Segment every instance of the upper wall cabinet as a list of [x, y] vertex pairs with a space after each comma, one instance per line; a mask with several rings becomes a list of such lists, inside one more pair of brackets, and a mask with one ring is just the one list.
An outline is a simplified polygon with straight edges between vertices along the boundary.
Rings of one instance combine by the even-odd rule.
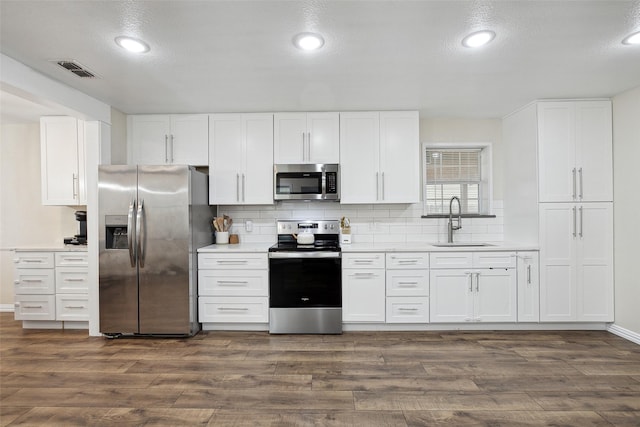
[[420, 198], [419, 139], [419, 115], [415, 110], [405, 112], [357, 112], [340, 114], [341, 203], [418, 203]]
[[319, 112], [317, 113], [275, 113], [274, 118], [274, 163], [278, 164], [323, 163], [339, 163], [340, 149], [340, 132], [339, 113], [333, 112]]
[[84, 121], [68, 116], [49, 116], [40, 118], [41, 148], [41, 164], [42, 204], [47, 205], [86, 205], [86, 171]]
[[185, 164], [199, 166], [206, 166], [208, 157], [208, 114], [179, 114], [177, 115], [131, 115], [127, 117], [127, 127], [129, 154], [129, 164], [157, 165], [172, 164]]
[[241, 204], [273, 204], [273, 114], [214, 114], [210, 115], [209, 158], [209, 204], [213, 205], [222, 204], [234, 205]]
[[612, 114], [610, 101], [559, 101], [538, 103], [539, 197], [539, 202], [606, 201], [613, 201], [612, 164]]

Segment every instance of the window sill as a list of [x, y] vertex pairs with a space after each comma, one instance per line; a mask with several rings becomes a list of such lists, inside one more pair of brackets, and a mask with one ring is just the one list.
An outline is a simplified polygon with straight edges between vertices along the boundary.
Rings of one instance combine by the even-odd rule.
[[[496, 215], [473, 214], [462, 214], [461, 217], [464, 218], [496, 218]], [[450, 214], [431, 214], [429, 215], [423, 215], [420, 217], [426, 219], [435, 218], [449, 218]], [[458, 215], [453, 213], [453, 217], [458, 217]]]

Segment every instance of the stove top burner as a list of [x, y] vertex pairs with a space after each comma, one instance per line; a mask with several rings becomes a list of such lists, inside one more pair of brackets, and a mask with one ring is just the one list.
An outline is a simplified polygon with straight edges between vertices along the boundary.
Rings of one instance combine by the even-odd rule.
[[[339, 241], [339, 221], [335, 220], [278, 220], [276, 224], [278, 232], [277, 239], [277, 243], [268, 250], [271, 252], [282, 252], [286, 251], [293, 252], [341, 252]], [[296, 234], [307, 230], [312, 230], [314, 235], [315, 240], [313, 244], [298, 244], [296, 238]]]

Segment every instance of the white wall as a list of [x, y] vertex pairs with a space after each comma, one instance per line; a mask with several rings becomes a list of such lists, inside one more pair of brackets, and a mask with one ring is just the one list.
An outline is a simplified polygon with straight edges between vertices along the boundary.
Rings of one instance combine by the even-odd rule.
[[115, 108], [111, 108], [111, 160], [110, 164], [119, 165], [123, 165], [127, 164], [127, 142], [126, 115]]
[[640, 252], [638, 245], [640, 241], [640, 192], [637, 187], [640, 182], [640, 170], [637, 163], [640, 158], [640, 86], [613, 97], [613, 138], [614, 160], [614, 226], [615, 300], [615, 325], [640, 334], [640, 277], [636, 269]]
[[13, 305], [13, 255], [12, 248], [21, 247], [58, 247], [62, 245], [62, 237], [76, 235], [78, 224], [74, 216], [75, 208], [63, 206], [43, 206], [41, 202], [40, 158], [40, 141], [39, 123], [30, 124], [0, 124], [0, 298], [0, 305]]

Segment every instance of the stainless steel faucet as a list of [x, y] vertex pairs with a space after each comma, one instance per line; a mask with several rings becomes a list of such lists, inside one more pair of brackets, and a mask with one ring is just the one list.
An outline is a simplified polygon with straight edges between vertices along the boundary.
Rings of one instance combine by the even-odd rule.
[[[450, 201], [449, 208], [448, 236], [448, 243], [453, 243], [453, 231], [458, 230], [462, 228], [461, 223], [461, 207], [460, 200], [457, 196], [453, 196]], [[456, 200], [458, 205], [458, 215], [456, 219], [457, 222], [455, 226], [453, 225], [454, 217], [453, 219], [452, 209], [453, 201]]]

